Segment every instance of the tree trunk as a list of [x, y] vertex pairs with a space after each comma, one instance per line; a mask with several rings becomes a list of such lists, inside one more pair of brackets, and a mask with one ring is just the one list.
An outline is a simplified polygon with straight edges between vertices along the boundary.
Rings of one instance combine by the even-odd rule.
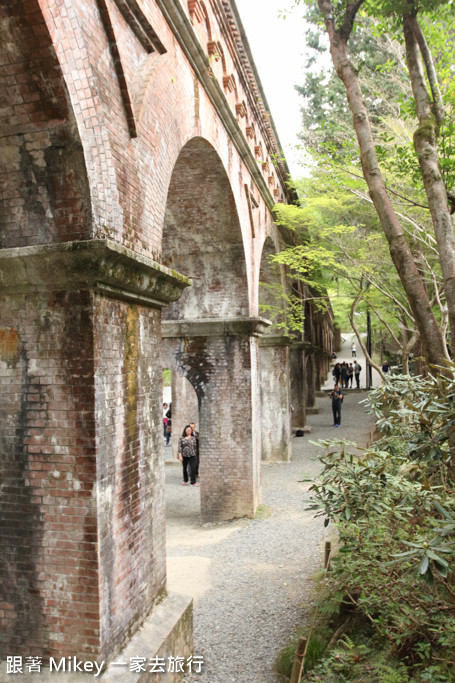
[[403, 346], [402, 351], [402, 375], [409, 375], [409, 356], [413, 349], [417, 341], [418, 337], [418, 333], [414, 332], [408, 342]]
[[444, 364], [444, 354], [441, 334], [424, 286], [398, 218], [389, 199], [377, 159], [369, 119], [363, 100], [357, 75], [347, 55], [347, 42], [351, 33], [355, 14], [363, 2], [349, 3], [346, 12], [346, 17], [341, 28], [336, 31], [332, 3], [328, 0], [318, 0], [319, 8], [324, 18], [330, 42], [330, 49], [334, 66], [345, 87], [349, 104], [353, 115], [355, 129], [360, 151], [363, 174], [382, 227], [389, 244], [390, 254], [404, 288], [417, 325], [427, 361], [431, 364], [440, 365]]
[[[419, 122], [419, 126], [414, 134], [414, 147], [418, 157], [425, 190], [432, 218], [437, 244], [444, 284], [452, 341], [452, 346], [455, 341], [455, 239], [448, 202], [446, 187], [441, 174], [437, 144], [438, 124], [425, 80], [419, 48], [419, 36], [423, 39], [416, 16], [406, 15], [403, 18], [403, 26], [406, 48], [407, 63]], [[435, 102], [435, 108], [439, 102]]]

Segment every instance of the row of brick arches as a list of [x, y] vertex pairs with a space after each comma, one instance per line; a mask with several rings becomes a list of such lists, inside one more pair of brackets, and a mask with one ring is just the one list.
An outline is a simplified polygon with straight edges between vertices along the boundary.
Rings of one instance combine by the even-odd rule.
[[[272, 208], [276, 199], [294, 199], [287, 187], [285, 162], [264, 170], [279, 145], [270, 119], [258, 105], [258, 85], [251, 73], [249, 52], [241, 49], [241, 29], [234, 3], [215, 0], [203, 6], [224, 47], [225, 66], [235, 73], [235, 93], [219, 84], [202, 47], [193, 4], [181, 0], [5, 0], [0, 7], [1, 140], [0, 265], [1, 478], [0, 645], [4, 656], [22, 653], [47, 657], [68, 656], [111, 661], [150, 614], [166, 590], [164, 480], [161, 408], [163, 366], [174, 370], [176, 410], [179, 402], [179, 382], [189, 381], [197, 395], [202, 439], [201, 507], [204, 519], [218, 520], [253, 514], [261, 498], [261, 459], [289, 459], [291, 428], [304, 425], [306, 406], [326, 372], [333, 331], [331, 319], [307, 306], [304, 330], [293, 340], [278, 334], [261, 315], [260, 303], [267, 303], [267, 290], [258, 283], [287, 283], [287, 274], [272, 267], [268, 259], [287, 239], [275, 226]], [[220, 428], [228, 423], [230, 437], [220, 458]], [[244, 111], [256, 131], [253, 145], [243, 122]], [[259, 165], [255, 148], [263, 150]]]

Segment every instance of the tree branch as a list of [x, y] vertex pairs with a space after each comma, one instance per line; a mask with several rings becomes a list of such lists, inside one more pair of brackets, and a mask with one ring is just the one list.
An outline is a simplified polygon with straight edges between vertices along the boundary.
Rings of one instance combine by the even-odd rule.
[[348, 4], [346, 10], [345, 17], [339, 32], [347, 40], [350, 36], [352, 31], [355, 18], [358, 11], [364, 2], [364, 0], [357, 0]]
[[438, 126], [442, 125], [444, 118], [444, 107], [441, 92], [439, 86], [438, 79], [431, 52], [416, 16], [409, 16], [409, 21], [419, 46], [432, 94], [434, 106], [433, 110]]

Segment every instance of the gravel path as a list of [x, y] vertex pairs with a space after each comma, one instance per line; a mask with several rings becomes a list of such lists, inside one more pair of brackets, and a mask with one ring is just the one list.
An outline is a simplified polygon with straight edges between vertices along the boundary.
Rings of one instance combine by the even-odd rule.
[[184, 682], [197, 681], [208, 683], [275, 683], [274, 661], [280, 649], [290, 641], [296, 627], [308, 621], [313, 599], [313, 576], [322, 567], [324, 542], [333, 534], [330, 527], [324, 529], [322, 520], [305, 511], [305, 501], [310, 484], [301, 481], [306, 478], [317, 479], [320, 468], [317, 455], [323, 451], [309, 441], [334, 437], [349, 439], [365, 446], [374, 423], [358, 402], [366, 398], [366, 392], [346, 392], [342, 410], [342, 428], [333, 429], [330, 400], [324, 397], [318, 398], [319, 413], [308, 418], [313, 433], [302, 438], [293, 437], [293, 454], [291, 463], [263, 464], [263, 504], [267, 507], [268, 517], [252, 520], [238, 520], [229, 523], [201, 525], [199, 515], [199, 491], [190, 487], [182, 488], [180, 466], [167, 465], [166, 470], [166, 488], [168, 523], [168, 589], [194, 596], [195, 653], [204, 659], [203, 673], [187, 675]]

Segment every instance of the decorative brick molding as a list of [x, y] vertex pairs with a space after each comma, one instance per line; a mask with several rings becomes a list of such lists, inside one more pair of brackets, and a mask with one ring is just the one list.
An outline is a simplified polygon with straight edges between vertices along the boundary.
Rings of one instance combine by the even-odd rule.
[[252, 124], [246, 127], [246, 134], [247, 138], [251, 139], [256, 140], [256, 134], [255, 129], [253, 124]]
[[188, 8], [191, 18], [194, 18], [198, 23], [202, 22], [205, 18], [205, 16], [199, 0], [188, 0]]
[[237, 103], [235, 107], [236, 114], [239, 118], [243, 118], [247, 117], [247, 111], [246, 106], [244, 101], [240, 102], [242, 103]]
[[233, 74], [230, 74], [223, 77], [223, 85], [225, 89], [229, 92], [234, 92], [236, 89], [236, 83], [235, 78]]
[[0, 250], [0, 294], [13, 294], [40, 291], [73, 291], [91, 289], [121, 299], [128, 300], [150, 306], [161, 307], [179, 298], [183, 290], [191, 284], [190, 280], [182, 275], [158, 263], [109, 240], [90, 240], [51, 245], [14, 248]]

